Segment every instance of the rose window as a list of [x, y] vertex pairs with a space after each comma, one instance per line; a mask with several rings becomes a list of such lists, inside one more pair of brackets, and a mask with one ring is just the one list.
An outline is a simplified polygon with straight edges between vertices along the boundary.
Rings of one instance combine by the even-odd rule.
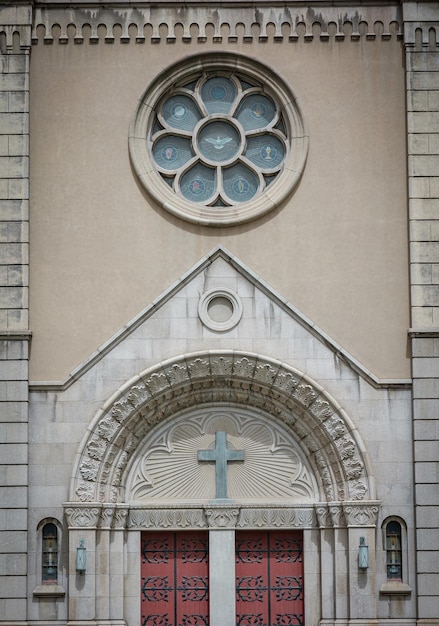
[[177, 194], [192, 202], [215, 206], [231, 206], [248, 201], [260, 194], [273, 182], [281, 170], [288, 150], [286, 127], [281, 110], [272, 98], [263, 93], [260, 85], [245, 82], [236, 75], [220, 76], [202, 76], [198, 81], [183, 85], [171, 96], [164, 99], [159, 108], [151, 135], [153, 157], [159, 172]]
[[211, 54], [193, 63], [196, 71], [190, 65], [175, 72], [175, 81], [168, 77], [160, 95], [160, 85], [156, 83], [140, 105], [131, 130], [130, 145], [132, 161], [146, 190], [168, 210], [190, 221], [212, 225], [226, 225], [248, 220], [275, 207], [295, 185], [300, 177], [306, 159], [307, 139], [295, 99], [279, 81], [279, 85], [272, 80], [270, 71], [257, 68], [251, 62], [232, 63], [233, 69], [227, 69], [228, 59], [219, 62]]

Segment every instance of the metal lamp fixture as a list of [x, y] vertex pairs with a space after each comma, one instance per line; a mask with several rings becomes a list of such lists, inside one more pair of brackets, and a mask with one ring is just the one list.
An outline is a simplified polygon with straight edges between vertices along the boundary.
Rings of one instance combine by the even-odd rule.
[[367, 570], [368, 568], [368, 545], [366, 545], [364, 537], [360, 537], [360, 542], [358, 556], [358, 566], [360, 570]]
[[84, 544], [84, 539], [81, 539], [79, 545], [76, 550], [76, 571], [79, 573], [85, 573], [86, 569], [86, 548]]

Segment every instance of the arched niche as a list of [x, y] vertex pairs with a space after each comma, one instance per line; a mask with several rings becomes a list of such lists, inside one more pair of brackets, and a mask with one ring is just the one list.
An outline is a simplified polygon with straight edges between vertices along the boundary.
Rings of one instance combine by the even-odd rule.
[[232, 351], [210, 351], [182, 356], [164, 362], [146, 370], [131, 380], [110, 399], [95, 416], [79, 448], [71, 484], [70, 503], [104, 503], [121, 505], [126, 501], [125, 486], [136, 458], [143, 453], [144, 443], [152, 431], [182, 415], [208, 407], [226, 406], [257, 413], [294, 442], [296, 450], [306, 462], [316, 486], [313, 498], [326, 503], [371, 501], [375, 499], [375, 490], [364, 446], [352, 422], [335, 400], [321, 387], [304, 374], [279, 361], [259, 355]]

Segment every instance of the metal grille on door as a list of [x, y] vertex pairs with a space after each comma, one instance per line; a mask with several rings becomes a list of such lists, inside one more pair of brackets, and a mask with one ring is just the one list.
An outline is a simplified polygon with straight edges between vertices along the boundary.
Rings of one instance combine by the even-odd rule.
[[236, 532], [236, 626], [304, 626], [303, 607], [303, 543], [301, 531], [268, 532], [250, 531]]
[[208, 532], [192, 532], [182, 533], [164, 532], [162, 533], [142, 533], [141, 595], [142, 603], [141, 626], [208, 626], [209, 620], [208, 583]]

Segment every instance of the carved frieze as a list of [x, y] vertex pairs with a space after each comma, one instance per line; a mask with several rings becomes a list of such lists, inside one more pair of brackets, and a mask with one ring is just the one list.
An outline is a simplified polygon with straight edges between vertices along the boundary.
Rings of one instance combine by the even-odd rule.
[[237, 524], [237, 528], [287, 528], [298, 527], [303, 528], [314, 527], [316, 523], [314, 508], [259, 508], [242, 508], [239, 517]]
[[88, 528], [93, 529], [97, 528], [100, 514], [100, 505], [95, 506], [68, 506], [65, 508], [65, 512], [69, 528]]
[[112, 527], [117, 530], [123, 530], [126, 526], [128, 514], [128, 507], [124, 507], [116, 506], [113, 517], [112, 523]]
[[372, 527], [376, 526], [376, 523], [379, 510], [379, 502], [368, 502], [360, 504], [352, 503], [343, 503], [343, 510], [346, 520], [347, 526], [351, 526]]
[[362, 527], [375, 527], [379, 508], [379, 502], [373, 501], [360, 504], [352, 502], [346, 503], [326, 504], [321, 502], [311, 506], [243, 506], [232, 503], [220, 505], [208, 505], [197, 507], [188, 507], [176, 505], [160, 507], [118, 505], [110, 503], [93, 503], [89, 506], [69, 502], [64, 505], [68, 525], [70, 529], [94, 530], [98, 527], [102, 530], [157, 530], [164, 529], [173, 530], [211, 528], [241, 528], [254, 529], [265, 528], [269, 529], [284, 528], [316, 528], [357, 526]]
[[332, 521], [332, 523], [335, 528], [342, 527], [346, 526], [345, 518], [344, 518], [342, 505], [340, 504], [333, 505], [329, 504], [329, 510]]
[[109, 529], [112, 527], [112, 523], [115, 510], [114, 506], [107, 505], [103, 505], [100, 514], [99, 527], [103, 529]]
[[238, 518], [239, 512], [239, 508], [215, 508], [211, 509], [206, 509], [205, 513], [208, 523], [209, 528], [230, 528], [235, 527]]
[[317, 505], [315, 508], [317, 518], [319, 527], [321, 528], [332, 527], [332, 520], [328, 506], [322, 505]]
[[148, 509], [130, 509], [128, 516], [127, 529], [190, 529], [207, 528], [207, 523], [203, 509]]

